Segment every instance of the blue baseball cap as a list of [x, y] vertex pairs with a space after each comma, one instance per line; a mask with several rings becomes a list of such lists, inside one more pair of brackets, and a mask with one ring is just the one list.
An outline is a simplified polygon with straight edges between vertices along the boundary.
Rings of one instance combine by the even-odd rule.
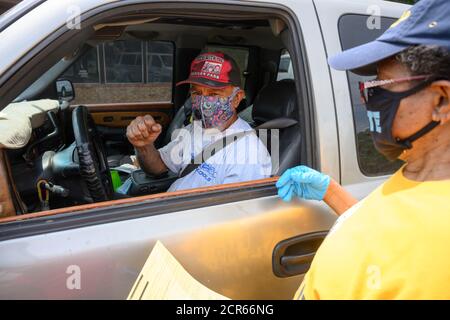
[[356, 73], [364, 75], [376, 74], [376, 63], [384, 59], [396, 54], [413, 45], [435, 45], [446, 48], [450, 50], [450, 0], [421, 0], [409, 9], [379, 37], [373, 41], [344, 51], [329, 58], [328, 62], [331, 67], [338, 70], [351, 70]]

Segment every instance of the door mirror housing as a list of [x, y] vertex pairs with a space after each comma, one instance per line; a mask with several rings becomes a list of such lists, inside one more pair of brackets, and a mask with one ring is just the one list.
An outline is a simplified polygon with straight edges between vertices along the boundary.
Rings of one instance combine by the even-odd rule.
[[75, 96], [75, 93], [73, 85], [71, 81], [66, 79], [59, 79], [55, 81], [55, 86], [58, 100], [70, 102], [70, 101], [74, 100]]

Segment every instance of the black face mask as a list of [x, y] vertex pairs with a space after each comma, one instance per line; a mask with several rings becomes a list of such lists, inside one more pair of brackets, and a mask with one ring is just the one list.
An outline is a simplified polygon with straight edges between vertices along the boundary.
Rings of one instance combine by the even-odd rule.
[[412, 142], [423, 136], [437, 126], [440, 122], [432, 121], [413, 135], [401, 140], [393, 137], [392, 132], [393, 123], [400, 104], [401, 100], [422, 90], [435, 80], [429, 79], [406, 91], [400, 92], [393, 92], [379, 87], [369, 88], [367, 91], [367, 100], [366, 107], [370, 125], [369, 129], [371, 133], [376, 149], [388, 159], [392, 161], [397, 159], [403, 150], [412, 148]]

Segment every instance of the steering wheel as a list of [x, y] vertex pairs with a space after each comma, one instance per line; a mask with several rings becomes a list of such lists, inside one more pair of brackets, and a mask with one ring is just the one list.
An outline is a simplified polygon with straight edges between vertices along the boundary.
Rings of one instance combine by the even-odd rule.
[[86, 184], [91, 197], [94, 202], [109, 200], [113, 198], [113, 187], [106, 155], [102, 140], [97, 132], [94, 122], [88, 110], [85, 106], [78, 106], [73, 110], [72, 117], [72, 121], [76, 147], [79, 161], [80, 174]]

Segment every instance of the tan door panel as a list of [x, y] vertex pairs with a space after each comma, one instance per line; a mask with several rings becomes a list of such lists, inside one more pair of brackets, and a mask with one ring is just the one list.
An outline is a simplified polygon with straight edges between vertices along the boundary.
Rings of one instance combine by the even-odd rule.
[[0, 149], [0, 217], [14, 216], [15, 212], [10, 187], [8, 180], [9, 179], [7, 169], [7, 159], [4, 150]]
[[139, 116], [144, 116], [149, 113], [155, 120], [157, 122], [163, 126], [163, 128], [168, 126], [170, 122], [170, 118], [167, 114], [163, 112], [143, 111], [131, 111], [129, 112], [102, 112], [92, 113], [92, 116], [96, 125], [99, 125], [109, 127], [126, 127], [134, 119]]
[[[94, 120], [95, 124], [108, 127], [113, 127], [118, 128], [125, 127], [134, 119], [139, 116], [143, 116], [149, 114], [153, 116], [157, 122], [161, 124], [165, 128], [170, 124], [173, 108], [173, 103], [169, 102], [135, 102], [131, 103], [118, 103], [96, 104], [87, 104], [85, 105], [89, 110]], [[73, 105], [72, 108], [74, 108], [78, 105]]]
[[[169, 111], [173, 109], [173, 103], [169, 102], [133, 102], [131, 103], [116, 103], [94, 104], [83, 104], [88, 108], [91, 113], [111, 111], [111, 112], [122, 111], [141, 111], [160, 110]], [[76, 107], [78, 105], [73, 105], [72, 108]]]

